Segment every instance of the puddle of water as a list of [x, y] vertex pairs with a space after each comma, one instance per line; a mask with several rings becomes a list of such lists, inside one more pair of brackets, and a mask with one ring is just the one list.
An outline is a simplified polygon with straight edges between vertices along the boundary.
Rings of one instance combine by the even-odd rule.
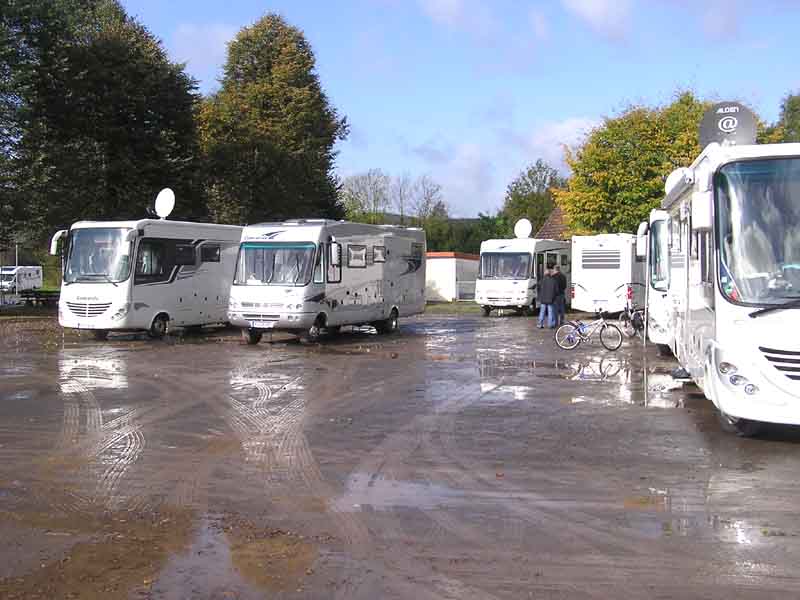
[[333, 502], [334, 510], [341, 512], [383, 511], [401, 508], [414, 508], [429, 510], [466, 502], [464, 494], [452, 488], [438, 484], [388, 479], [381, 476], [371, 476], [365, 473], [360, 473], [350, 477], [347, 486], [347, 491]]

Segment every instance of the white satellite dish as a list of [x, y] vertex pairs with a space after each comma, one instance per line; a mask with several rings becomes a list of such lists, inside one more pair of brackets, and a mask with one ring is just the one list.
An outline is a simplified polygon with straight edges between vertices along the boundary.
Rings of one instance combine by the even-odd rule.
[[174, 208], [175, 202], [175, 196], [173, 191], [169, 188], [163, 188], [158, 194], [155, 201], [155, 211], [158, 217], [165, 219], [169, 216]]
[[514, 233], [517, 238], [529, 238], [532, 231], [532, 225], [530, 221], [526, 218], [522, 218], [515, 223], [514, 229]]

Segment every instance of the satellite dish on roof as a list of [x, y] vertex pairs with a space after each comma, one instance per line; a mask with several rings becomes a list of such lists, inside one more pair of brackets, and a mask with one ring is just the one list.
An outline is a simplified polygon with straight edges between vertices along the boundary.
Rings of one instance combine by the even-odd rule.
[[516, 222], [514, 229], [514, 233], [517, 238], [528, 238], [532, 231], [532, 226], [529, 220], [524, 217]]
[[705, 148], [708, 144], [715, 142], [725, 145], [745, 145], [754, 144], [756, 140], [757, 126], [755, 115], [745, 106], [737, 102], [723, 102], [714, 105], [705, 113], [701, 121], [699, 131], [699, 139], [701, 147]]
[[175, 202], [175, 196], [173, 191], [169, 188], [163, 188], [158, 194], [155, 201], [155, 214], [162, 219], [166, 219], [174, 208]]

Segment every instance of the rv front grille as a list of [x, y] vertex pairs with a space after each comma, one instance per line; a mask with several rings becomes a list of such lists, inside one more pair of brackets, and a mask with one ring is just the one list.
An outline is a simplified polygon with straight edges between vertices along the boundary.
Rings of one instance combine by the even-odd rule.
[[280, 303], [263, 303], [246, 302], [242, 302], [242, 308], [259, 308], [276, 309], [280, 309], [283, 305]]
[[581, 265], [583, 269], [619, 269], [621, 265], [621, 252], [618, 250], [583, 250], [581, 258]]
[[278, 321], [281, 317], [278, 315], [265, 314], [257, 313], [246, 313], [242, 315], [245, 320], [254, 321]]
[[102, 315], [111, 305], [111, 303], [86, 303], [66, 302], [66, 305], [73, 314], [79, 317], [96, 317]]
[[776, 369], [784, 374], [788, 378], [792, 380], [800, 381], [800, 351], [781, 350], [763, 347], [759, 347], [765, 357]]

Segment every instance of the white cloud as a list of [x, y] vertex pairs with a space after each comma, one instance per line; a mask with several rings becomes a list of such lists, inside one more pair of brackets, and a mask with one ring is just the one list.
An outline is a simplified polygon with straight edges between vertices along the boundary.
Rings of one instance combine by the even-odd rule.
[[238, 30], [235, 26], [220, 23], [200, 24], [185, 23], [178, 25], [169, 43], [170, 54], [175, 61], [187, 63], [187, 71], [201, 81], [200, 87], [203, 92], [215, 87], [215, 81], [219, 76], [223, 65], [226, 59], [227, 43], [234, 37]]
[[539, 42], [549, 40], [550, 36], [550, 30], [548, 22], [543, 12], [536, 8], [532, 8], [529, 12], [529, 18], [534, 35], [534, 36]]
[[434, 22], [452, 29], [462, 30], [483, 37], [490, 37], [498, 30], [498, 24], [490, 9], [491, 3], [480, 0], [417, 0], [424, 13]]
[[597, 32], [611, 39], [623, 39], [629, 30], [633, 7], [633, 0], [560, 0], [564, 8], [585, 22]]
[[580, 144], [590, 131], [601, 124], [600, 119], [584, 117], [572, 117], [563, 120], [549, 122], [539, 126], [527, 139], [527, 149], [533, 162], [536, 158], [541, 158], [563, 172], [568, 171], [564, 158], [564, 146], [574, 147]]

